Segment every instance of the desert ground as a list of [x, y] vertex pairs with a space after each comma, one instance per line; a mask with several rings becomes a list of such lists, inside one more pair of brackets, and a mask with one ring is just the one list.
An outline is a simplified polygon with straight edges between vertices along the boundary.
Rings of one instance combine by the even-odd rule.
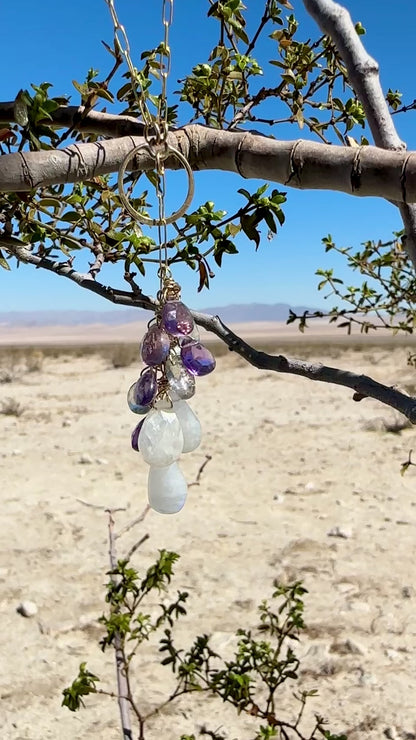
[[[196, 634], [211, 633], [215, 649], [229, 655], [237, 627], [255, 630], [259, 623], [258, 604], [273, 593], [273, 583], [301, 579], [308, 590], [305, 600], [305, 631], [294, 648], [301, 660], [300, 679], [282, 692], [278, 714], [293, 720], [296, 705], [291, 692], [316, 688], [320, 694], [308, 700], [303, 731], [311, 727], [315, 712], [329, 718], [328, 730], [346, 734], [349, 740], [416, 739], [416, 572], [416, 467], [401, 476], [400, 467], [415, 444], [415, 430], [404, 426], [396, 413], [369, 398], [355, 404], [350, 390], [254, 369], [233, 354], [220, 354], [214, 374], [197, 380], [197, 393], [191, 402], [205, 430], [200, 449], [183, 457], [181, 465], [189, 482], [193, 482], [207, 455], [212, 456], [197, 485], [191, 486], [185, 508], [174, 517], [152, 513], [117, 541], [119, 557], [146, 533], [150, 535], [133, 556], [132, 563], [142, 574], [162, 547], [180, 553], [171, 590], [189, 591], [188, 614], [177, 624], [178, 643], [188, 647]], [[126, 406], [126, 391], [141, 370], [139, 361], [117, 368], [116, 353], [76, 347], [76, 336], [72, 348], [10, 350], [4, 345], [0, 357], [0, 368], [8, 369], [0, 385], [0, 462], [2, 529], [0, 552], [0, 707], [2, 740], [115, 740], [120, 737], [118, 706], [110, 697], [95, 695], [86, 698], [86, 708], [74, 714], [61, 707], [62, 691], [74, 679], [83, 660], [100, 679], [102, 689], [116, 690], [112, 650], [102, 653], [98, 644], [103, 631], [96, 619], [105, 611], [104, 592], [108, 569], [107, 506], [125, 509], [114, 514], [119, 530], [141, 513], [146, 503], [147, 466], [130, 446], [130, 432], [138, 420]], [[401, 344], [339, 344], [327, 337], [316, 343], [298, 336], [296, 341], [270, 340], [277, 351], [368, 374], [382, 382], [416, 394], [416, 369], [406, 363], [409, 348]], [[227, 740], [253, 740], [259, 727], [253, 717], [240, 716], [216, 699], [189, 696], [171, 704], [147, 723], [146, 740], [178, 740], [182, 734], [200, 736], [202, 727], [220, 731]], [[135, 699], [145, 714], [163, 702], [173, 687], [170, 669], [159, 665], [158, 642], [150, 641], [138, 656], [134, 673]], [[19, 603], [28, 600], [35, 602], [38, 612], [30, 618], [18, 614]]]

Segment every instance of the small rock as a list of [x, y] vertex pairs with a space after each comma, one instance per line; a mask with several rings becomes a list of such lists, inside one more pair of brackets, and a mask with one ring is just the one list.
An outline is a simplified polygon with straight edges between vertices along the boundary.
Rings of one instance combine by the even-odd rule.
[[330, 652], [335, 652], [341, 655], [349, 655], [353, 654], [358, 655], [365, 655], [365, 650], [362, 646], [350, 639], [346, 640], [341, 642], [334, 642], [330, 648]]
[[370, 686], [374, 686], [377, 684], [377, 680], [375, 676], [373, 674], [365, 672], [361, 668], [360, 672], [359, 683], [360, 686], [365, 687]]
[[304, 485], [305, 491], [313, 491], [316, 489], [316, 485], [313, 481], [309, 481]]
[[386, 728], [383, 733], [388, 740], [399, 740], [399, 736], [395, 727], [393, 725], [392, 727]]
[[404, 586], [402, 589], [402, 597], [408, 599], [412, 597], [412, 591], [411, 587], [407, 586]]
[[283, 494], [275, 494], [273, 497], [273, 499], [276, 503], [281, 504], [284, 502], [285, 498]]
[[65, 418], [64, 420], [63, 418], [62, 425], [64, 427], [69, 427], [73, 424], [72, 423], [71, 419], [67, 418]]
[[92, 457], [87, 453], [82, 453], [79, 458], [78, 461], [79, 464], [92, 464], [93, 462]]
[[11, 453], [12, 456], [20, 456], [22, 453], [23, 452], [19, 449], [13, 449]]
[[96, 458], [95, 462], [99, 465], [108, 465], [109, 463], [109, 461], [107, 459], [103, 458]]
[[390, 648], [385, 649], [385, 654], [390, 660], [394, 661], [398, 660], [401, 656], [399, 652], [397, 650]]
[[327, 536], [348, 539], [352, 537], [352, 529], [347, 527], [341, 527], [337, 525], [333, 527], [327, 532]]
[[36, 615], [38, 611], [37, 605], [33, 601], [25, 600], [20, 603], [16, 610], [21, 616], [28, 618], [32, 617]]

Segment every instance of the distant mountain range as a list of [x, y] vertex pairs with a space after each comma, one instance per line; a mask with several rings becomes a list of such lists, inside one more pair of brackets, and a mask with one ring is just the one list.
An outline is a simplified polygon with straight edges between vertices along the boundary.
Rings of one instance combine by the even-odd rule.
[[[120, 309], [100, 312], [78, 310], [20, 311], [0, 312], [0, 328], [27, 327], [58, 326], [78, 326], [98, 324], [108, 326], [116, 326], [148, 319], [149, 313], [139, 309]], [[269, 304], [254, 303], [252, 304], [239, 304], [201, 309], [201, 311], [210, 315], [219, 315], [227, 323], [276, 322], [285, 322], [288, 317], [290, 308], [299, 314], [307, 310], [316, 310], [301, 306], [292, 306], [283, 303]]]

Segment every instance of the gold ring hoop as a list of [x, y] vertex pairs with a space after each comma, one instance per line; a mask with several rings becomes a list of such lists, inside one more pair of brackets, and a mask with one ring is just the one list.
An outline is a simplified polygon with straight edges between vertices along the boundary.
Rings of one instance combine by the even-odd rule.
[[[136, 146], [132, 149], [123, 160], [118, 173], [118, 186], [120, 198], [124, 206], [131, 216], [140, 222], [152, 226], [161, 226], [173, 223], [184, 215], [192, 201], [194, 193], [194, 179], [192, 170], [187, 160], [181, 152], [168, 144], [162, 154], [155, 152], [154, 148], [147, 143]], [[153, 219], [137, 211], [129, 202], [124, 191], [124, 186], [123, 179], [127, 166], [130, 161], [140, 150], [146, 150], [156, 162], [158, 158], [165, 159], [172, 156], [178, 160], [183, 166], [186, 172], [188, 179], [188, 190], [186, 198], [181, 207], [176, 211], [162, 220], [157, 218]]]

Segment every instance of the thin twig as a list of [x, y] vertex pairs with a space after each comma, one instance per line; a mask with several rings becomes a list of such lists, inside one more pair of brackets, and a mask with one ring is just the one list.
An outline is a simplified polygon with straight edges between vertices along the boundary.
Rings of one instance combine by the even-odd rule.
[[126, 559], [129, 560], [139, 547], [148, 539], [150, 535], [147, 532], [142, 538], [131, 547], [126, 556]]
[[200, 485], [200, 480], [203, 472], [209, 461], [212, 460], [212, 455], [207, 454], [205, 457], [205, 461], [200, 465], [196, 478], [193, 482], [189, 483], [188, 486], [189, 487], [197, 485]]
[[[133, 740], [130, 712], [130, 703], [129, 699], [130, 691], [126, 675], [125, 667], [125, 658], [121, 639], [119, 635], [115, 634], [114, 642], [115, 652], [117, 683], [118, 688], [117, 695], [123, 736], [123, 740]], [[111, 571], [115, 570], [117, 566], [117, 555], [115, 545], [115, 540], [113, 510], [107, 508], [108, 520], [109, 556]], [[116, 576], [111, 574], [111, 579], [115, 584], [117, 581]]]
[[123, 535], [127, 532], [132, 528], [143, 521], [149, 512], [151, 507], [147, 504], [142, 513], [136, 518], [130, 522], [122, 528], [114, 535], [114, 539], [117, 539]]
[[126, 510], [126, 507], [122, 507], [114, 508], [109, 509], [109, 507], [104, 505], [100, 505], [89, 502], [77, 497], [76, 500], [77, 501], [83, 505], [87, 507], [106, 512], [110, 511], [113, 513]]

